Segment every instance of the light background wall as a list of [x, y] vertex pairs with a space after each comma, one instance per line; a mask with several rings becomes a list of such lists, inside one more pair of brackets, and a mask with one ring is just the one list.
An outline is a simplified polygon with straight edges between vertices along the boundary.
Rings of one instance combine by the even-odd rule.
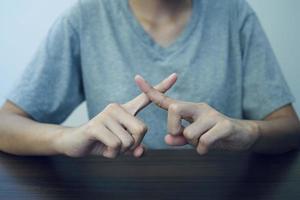
[[[24, 68], [29, 61], [43, 38], [56, 17], [72, 4], [76, 0], [1, 0], [0, 3], [0, 105], [5, 101], [5, 96], [9, 91], [22, 72]], [[281, 65], [284, 74], [293, 93], [297, 100], [294, 106], [300, 116], [300, 47], [300, 0], [248, 0], [256, 11], [270, 40], [274, 50]], [[78, 125], [88, 120], [84, 103], [70, 117], [65, 124], [69, 125]]]

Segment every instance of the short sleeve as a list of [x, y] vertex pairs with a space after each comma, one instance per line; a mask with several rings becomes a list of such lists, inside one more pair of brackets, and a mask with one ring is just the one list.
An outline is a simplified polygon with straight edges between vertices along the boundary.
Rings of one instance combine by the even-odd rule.
[[243, 114], [245, 119], [259, 120], [263, 119], [274, 111], [288, 104], [292, 103], [294, 99], [281, 71], [280, 67], [265, 33], [256, 15], [251, 8], [244, 0], [243, 5], [240, 9], [241, 13], [240, 20], [241, 18], [240, 35], [240, 41], [242, 54], [243, 88]]
[[74, 28], [69, 21], [66, 14], [57, 19], [50, 29], [47, 36], [40, 46], [38, 50], [29, 64], [26, 68], [22, 76], [8, 96], [7, 99], [14, 103], [26, 112], [34, 119], [40, 122], [47, 123], [62, 123], [69, 115], [84, 99], [84, 95], [81, 76], [80, 53], [80, 45], [79, 36]]

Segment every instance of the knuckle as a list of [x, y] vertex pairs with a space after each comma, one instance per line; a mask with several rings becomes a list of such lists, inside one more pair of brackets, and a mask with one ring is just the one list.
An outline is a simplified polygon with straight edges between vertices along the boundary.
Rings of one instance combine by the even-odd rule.
[[231, 132], [233, 128], [233, 124], [230, 120], [226, 119], [225, 119], [220, 123], [222, 123], [223, 129], [227, 132]]
[[107, 105], [106, 110], [109, 112], [113, 112], [117, 109], [120, 108], [120, 105], [116, 103], [111, 103]]
[[135, 132], [138, 134], [145, 134], [143, 133], [147, 132], [148, 128], [145, 124], [141, 123], [135, 126]]
[[169, 110], [174, 113], [178, 113], [180, 108], [179, 104], [175, 103], [173, 103], [169, 106]]
[[124, 138], [123, 145], [126, 149], [127, 148], [131, 147], [134, 143], [134, 139], [130, 137], [129, 137], [125, 139]]
[[194, 138], [194, 132], [190, 129], [186, 128], [185, 130], [184, 128], [183, 134], [186, 138], [190, 140]]
[[94, 121], [90, 121], [84, 126], [84, 130], [85, 134], [90, 135], [88, 136], [93, 136], [95, 133], [96, 125]]
[[159, 103], [160, 107], [163, 107], [163, 104], [164, 106], [167, 99], [165, 96], [161, 96], [163, 97], [159, 100], [158, 105]]
[[132, 129], [133, 129], [132, 131], [136, 134], [142, 134], [146, 132], [147, 132], [148, 128], [145, 123], [144, 123], [140, 120], [137, 118], [135, 118], [133, 122], [133, 126]]
[[208, 147], [210, 143], [210, 141], [209, 137], [206, 137], [202, 136], [199, 141], [201, 144], [202, 145], [206, 147]]
[[134, 139], [130, 139], [128, 142], [127, 148], [128, 147], [130, 147], [134, 145]]
[[214, 111], [210, 111], [207, 113], [207, 117], [208, 116], [213, 119], [217, 119], [219, 116], [220, 115], [216, 112]]
[[117, 141], [112, 142], [110, 146], [112, 149], [116, 150], [120, 149], [120, 148], [122, 144], [123, 143], [119, 140], [115, 140]]
[[[111, 120], [111, 117], [109, 113], [108, 112], [104, 112], [101, 114], [102, 115], [98, 117], [97, 120], [99, 122], [103, 123], [108, 121]], [[95, 125], [95, 122], [94, 123]]]

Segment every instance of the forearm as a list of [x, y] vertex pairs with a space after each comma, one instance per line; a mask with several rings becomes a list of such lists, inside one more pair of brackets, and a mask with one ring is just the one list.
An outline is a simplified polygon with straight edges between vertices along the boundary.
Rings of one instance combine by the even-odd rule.
[[25, 117], [12, 113], [4, 111], [0, 111], [0, 151], [17, 155], [54, 155], [59, 153], [56, 143], [57, 139], [65, 128], [60, 126], [44, 124], [38, 123]]
[[257, 141], [253, 147], [253, 151], [261, 153], [283, 153], [296, 148], [300, 146], [300, 124], [298, 119], [284, 117], [286, 118], [281, 118], [263, 121], [255, 121], [256, 127], [259, 137]]

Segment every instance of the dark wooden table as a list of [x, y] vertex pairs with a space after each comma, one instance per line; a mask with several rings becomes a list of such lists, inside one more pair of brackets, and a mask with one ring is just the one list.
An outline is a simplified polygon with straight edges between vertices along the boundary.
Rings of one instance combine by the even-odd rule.
[[121, 157], [115, 160], [110, 160], [97, 157], [90, 157], [77, 159], [64, 157], [18, 157], [0, 153], [0, 200], [27, 199], [33, 200], [38, 199], [129, 199], [219, 199], [233, 200], [238, 199], [264, 200], [291, 199], [300, 200], [300, 157], [298, 152], [291, 152], [283, 155], [269, 156], [247, 153], [213, 152], [206, 156], [201, 157], [191, 150], [166, 150], [162, 151], [149, 151], [142, 159], [136, 159], [129, 157]]

